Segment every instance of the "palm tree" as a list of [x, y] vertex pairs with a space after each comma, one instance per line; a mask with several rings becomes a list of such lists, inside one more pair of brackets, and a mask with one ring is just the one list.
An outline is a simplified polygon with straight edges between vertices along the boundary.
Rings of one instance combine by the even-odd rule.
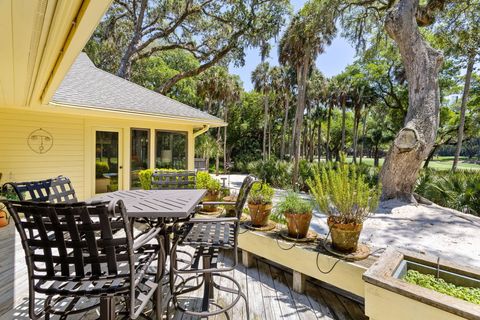
[[251, 75], [251, 79], [253, 83], [254, 87], [256, 91], [262, 92], [263, 96], [264, 104], [264, 116], [263, 137], [262, 152], [263, 160], [267, 160], [267, 151], [266, 147], [267, 143], [267, 134], [269, 119], [269, 99], [268, 95], [271, 89], [270, 72], [270, 66], [268, 62], [261, 62], [254, 70]]
[[324, 51], [325, 46], [330, 44], [336, 32], [336, 28], [334, 18], [327, 13], [332, 10], [328, 10], [324, 1], [309, 1], [305, 5], [293, 18], [281, 40], [279, 45], [280, 51], [279, 57], [281, 65], [289, 65], [296, 70], [297, 98], [297, 105], [294, 124], [293, 147], [294, 145], [294, 167], [292, 181], [293, 185], [297, 186], [300, 155], [300, 134], [302, 129], [305, 107], [306, 89], [308, 74], [317, 56]]

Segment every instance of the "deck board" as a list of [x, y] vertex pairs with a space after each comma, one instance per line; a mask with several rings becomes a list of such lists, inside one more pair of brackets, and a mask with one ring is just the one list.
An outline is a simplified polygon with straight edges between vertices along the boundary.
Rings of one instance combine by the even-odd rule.
[[[250, 319], [265, 320], [314, 320], [318, 319], [327, 320], [335, 319], [358, 320], [364, 320], [363, 305], [317, 285], [312, 282], [307, 282], [305, 295], [297, 293], [292, 290], [292, 277], [291, 273], [265, 260], [255, 258], [253, 267], [249, 268], [239, 265], [231, 274], [240, 284], [243, 291], [247, 296], [250, 314]], [[13, 225], [0, 229], [1, 256], [0, 263], [0, 320], [16, 319], [21, 320], [28, 319], [28, 293], [27, 270], [22, 246]], [[239, 302], [229, 313], [231, 320], [241, 320], [246, 319], [245, 304], [241, 298]], [[188, 302], [200, 308], [202, 290], [191, 293], [193, 299]], [[224, 264], [232, 263], [233, 257], [229, 251], [219, 255]], [[215, 297], [226, 302], [231, 301], [233, 295], [229, 293], [216, 293]], [[172, 312], [170, 319], [181, 320], [194, 319], [176, 312]], [[221, 284], [234, 288], [230, 282], [221, 280]], [[212, 318], [220, 320], [227, 319], [223, 314]], [[36, 305], [42, 307], [43, 301], [39, 298]]]

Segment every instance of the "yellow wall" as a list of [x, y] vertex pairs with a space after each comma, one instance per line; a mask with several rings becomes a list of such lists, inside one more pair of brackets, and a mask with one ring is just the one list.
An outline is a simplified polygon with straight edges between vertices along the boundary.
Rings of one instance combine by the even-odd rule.
[[[194, 165], [194, 150], [193, 129], [199, 126], [178, 121], [164, 120], [158, 118], [121, 115], [110, 112], [105, 113], [84, 111], [73, 114], [69, 114], [59, 109], [49, 108], [25, 109], [0, 107], [0, 171], [3, 175], [1, 183], [9, 181], [28, 181], [63, 175], [70, 177], [79, 198], [84, 199], [93, 196], [95, 184], [94, 174], [95, 166], [95, 130], [118, 130], [121, 134], [120, 150], [122, 159], [119, 164], [123, 166], [123, 177], [121, 189], [128, 189], [130, 182], [130, 128], [143, 128], [150, 129], [151, 138], [150, 143], [150, 167], [154, 168], [154, 139], [152, 139], [156, 129], [163, 130], [187, 132], [188, 142], [188, 169], [192, 170]], [[42, 154], [36, 153], [29, 148], [27, 141], [30, 133], [40, 128], [45, 130], [53, 136], [53, 146], [49, 152]]]
[[431, 306], [414, 300], [370, 284], [365, 282], [365, 314], [372, 320], [415, 320], [419, 319], [446, 320], [459, 320], [464, 318], [457, 316], [453, 314]]

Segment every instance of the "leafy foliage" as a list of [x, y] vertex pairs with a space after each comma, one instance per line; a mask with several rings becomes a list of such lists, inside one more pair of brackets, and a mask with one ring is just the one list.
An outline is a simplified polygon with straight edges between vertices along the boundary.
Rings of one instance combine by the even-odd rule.
[[480, 215], [480, 172], [476, 171], [458, 170], [454, 172], [446, 171], [439, 171], [429, 169], [423, 170], [417, 182], [416, 192], [426, 198], [441, 206], [449, 207], [463, 212], [476, 215]]
[[260, 205], [261, 204], [271, 204], [274, 194], [274, 189], [266, 183], [262, 182], [259, 181], [254, 184], [249, 194], [248, 201], [249, 203], [254, 204]]
[[480, 304], [480, 288], [457, 286], [451, 283], [447, 282], [441, 278], [437, 278], [433, 275], [427, 274], [423, 274], [415, 270], [408, 270], [406, 275], [404, 276], [403, 280], [409, 283], [421, 286], [422, 287], [434, 290], [438, 292], [470, 302], [476, 304]]
[[196, 185], [197, 189], [206, 189], [211, 193], [215, 193], [220, 192], [221, 188], [221, 185], [219, 181], [213, 178], [212, 178], [208, 172], [199, 171], [197, 174], [196, 179]]
[[278, 204], [276, 208], [278, 212], [283, 214], [287, 213], [292, 214], [300, 214], [311, 213], [313, 208], [313, 204], [308, 200], [303, 199], [299, 194], [291, 191], [286, 194], [286, 195]]
[[380, 186], [370, 187], [363, 174], [357, 172], [354, 167], [346, 164], [344, 154], [336, 170], [330, 165], [321, 168], [320, 172], [316, 173], [314, 179], [307, 181], [312, 195], [316, 202], [320, 210], [327, 214], [335, 219], [337, 223], [353, 223], [360, 224], [375, 210], [378, 204], [381, 190]]
[[104, 178], [103, 174], [108, 173], [110, 169], [107, 161], [101, 161], [97, 160], [96, 163], [96, 178]]

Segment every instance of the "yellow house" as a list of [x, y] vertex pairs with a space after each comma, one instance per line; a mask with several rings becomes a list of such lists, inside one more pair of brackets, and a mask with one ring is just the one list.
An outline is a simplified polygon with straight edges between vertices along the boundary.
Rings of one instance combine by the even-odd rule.
[[[226, 125], [222, 120], [196, 109], [98, 69], [83, 52], [78, 54], [111, 1], [0, 1], [0, 18], [8, 19], [6, 12], [20, 12], [34, 20], [27, 30], [18, 20], [11, 21], [11, 30], [0, 30], [0, 40], [12, 41], [11, 45], [0, 49], [0, 177], [2, 183], [8, 181], [28, 181], [62, 175], [70, 177], [80, 199], [88, 198], [98, 193], [119, 189], [123, 190], [138, 187], [139, 183], [136, 173], [140, 169], [162, 167], [194, 170], [194, 149], [195, 137], [211, 128]], [[66, 29], [56, 41], [47, 37]], [[50, 55], [44, 54], [56, 44]], [[33, 32], [38, 25], [42, 26], [37, 33]], [[69, 19], [76, 22], [70, 26]]]

